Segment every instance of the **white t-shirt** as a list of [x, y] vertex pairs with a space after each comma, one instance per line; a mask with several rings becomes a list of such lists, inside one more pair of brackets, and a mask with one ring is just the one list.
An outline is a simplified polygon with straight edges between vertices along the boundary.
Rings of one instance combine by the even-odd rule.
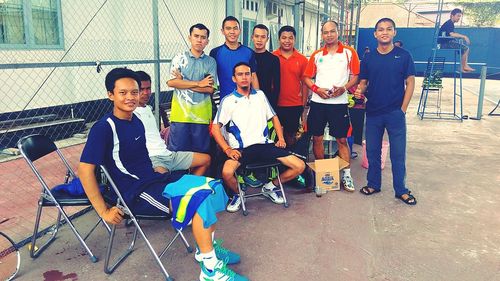
[[222, 126], [226, 126], [228, 144], [233, 148], [240, 149], [256, 144], [272, 143], [269, 139], [269, 130], [266, 123], [276, 114], [269, 103], [264, 93], [259, 90], [252, 90], [248, 96], [244, 96], [235, 91], [222, 99], [216, 116], [214, 120], [214, 125], [222, 124]]
[[157, 121], [154, 115], [150, 106], [148, 104], [144, 107], [139, 106], [134, 110], [134, 114], [140, 119], [144, 126], [145, 130], [146, 144], [149, 155], [149, 157], [158, 156], [168, 156], [173, 153], [168, 150], [164, 141], [161, 137], [157, 125]]
[[[303, 76], [311, 78], [315, 77], [315, 83], [318, 87], [330, 89], [334, 86], [337, 87], [343, 87], [349, 80], [350, 74], [357, 75], [359, 74], [360, 64], [359, 59], [355, 50], [349, 46], [345, 46], [340, 42], [336, 53], [329, 53], [325, 47], [314, 52], [311, 56]], [[347, 91], [339, 96], [326, 99], [321, 98], [318, 94], [313, 93], [311, 101], [324, 104], [348, 104]]]

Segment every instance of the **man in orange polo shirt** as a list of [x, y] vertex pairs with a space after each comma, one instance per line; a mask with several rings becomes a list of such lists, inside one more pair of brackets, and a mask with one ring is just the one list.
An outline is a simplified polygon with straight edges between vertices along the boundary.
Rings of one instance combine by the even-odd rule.
[[307, 96], [308, 90], [306, 86], [302, 81], [304, 71], [307, 65], [307, 58], [301, 54], [294, 48], [296, 32], [292, 26], [283, 26], [279, 31], [279, 39], [280, 47], [272, 53], [280, 59], [280, 81], [281, 86], [276, 111], [282, 125], [286, 142], [288, 146], [295, 144], [295, 136], [299, 126], [299, 121], [307, 101]]
[[[313, 136], [313, 152], [316, 159], [324, 159], [323, 135], [325, 127], [328, 122], [330, 135], [336, 138], [339, 150], [339, 156], [346, 161], [350, 163], [350, 153], [347, 141], [347, 135], [350, 125], [348, 110], [348, 106], [347, 89], [351, 87], [357, 83], [360, 66], [359, 59], [355, 50], [348, 46], [344, 46], [338, 39], [338, 26], [336, 22], [332, 21], [327, 21], [322, 25], [321, 32], [324, 47], [314, 52], [311, 56], [304, 74], [304, 81], [313, 92], [308, 120], [308, 129]], [[350, 172], [350, 167], [343, 170], [342, 182], [345, 190], [352, 192], [355, 190], [354, 184]], [[315, 82], [311, 81], [315, 76]]]

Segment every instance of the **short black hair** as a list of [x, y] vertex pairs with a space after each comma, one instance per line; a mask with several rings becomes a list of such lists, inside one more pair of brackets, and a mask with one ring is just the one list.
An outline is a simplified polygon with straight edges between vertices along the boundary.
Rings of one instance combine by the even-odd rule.
[[462, 14], [463, 14], [462, 10], [458, 8], [456, 8], [451, 11], [451, 16], [453, 16], [459, 13]]
[[332, 20], [327, 20], [321, 24], [321, 32], [323, 31], [323, 27], [326, 23], [330, 22], [335, 24], [335, 25], [338, 30], [338, 23], [336, 21]]
[[147, 73], [143, 71], [136, 71], [136, 74], [140, 81], [147, 81], [151, 82], [151, 76]]
[[393, 25], [394, 29], [396, 29], [396, 25], [394, 21], [390, 18], [380, 18], [382, 19], [378, 20], [375, 26], [375, 29], [377, 29], [378, 25], [383, 22], [389, 22]]
[[105, 82], [106, 90], [109, 92], [113, 92], [115, 86], [115, 82], [120, 79], [125, 78], [131, 78], [135, 80], [138, 84], [139, 88], [141, 87], [141, 81], [136, 72], [130, 69], [126, 68], [114, 68], [106, 75]]
[[200, 30], [206, 30], [207, 32], [207, 38], [209, 37], [210, 31], [205, 25], [201, 23], [197, 23], [190, 27], [189, 32], [190, 36], [191, 35], [195, 27], [196, 28]]
[[222, 24], [222, 28], [224, 28], [225, 23], [228, 21], [235, 21], [237, 22], [239, 27], [241, 26], [239, 21], [236, 17], [232, 16], [228, 16], [223, 20]]
[[252, 35], [255, 31], [255, 29], [262, 29], [266, 30], [266, 31], [268, 35], [269, 38], [269, 30], [267, 26], [263, 24], [258, 24], [253, 27], [253, 30]]
[[403, 43], [401, 40], [397, 40], [393, 42], [395, 43], [393, 44], [398, 43], [400, 44], [400, 47], [403, 47], [404, 44]]
[[288, 25], [284, 25], [286, 26], [281, 27], [278, 33], [278, 37], [281, 37], [281, 34], [284, 32], [292, 32], [295, 38], [296, 34], [296, 31], [294, 27]]
[[235, 72], [236, 68], [243, 65], [243, 66], [247, 66], [247, 67], [251, 68], [249, 64], [246, 62], [241, 61], [243, 62], [238, 62], [233, 68], [233, 76], [235, 76]]

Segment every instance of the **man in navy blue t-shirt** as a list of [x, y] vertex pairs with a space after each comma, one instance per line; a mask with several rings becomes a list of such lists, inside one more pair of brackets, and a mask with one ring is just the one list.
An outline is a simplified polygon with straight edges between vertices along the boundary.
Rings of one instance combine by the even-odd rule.
[[216, 59], [217, 65], [217, 75], [219, 82], [220, 100], [237, 88], [236, 85], [232, 79], [234, 66], [240, 62], [244, 62], [250, 64], [252, 75], [252, 85], [254, 89], [260, 89], [256, 73], [257, 66], [254, 51], [248, 47], [243, 45], [238, 41], [241, 32], [239, 20], [232, 16], [228, 16], [223, 21], [221, 30], [225, 38], [225, 43], [211, 50], [210, 56]]
[[393, 46], [393, 39], [396, 34], [396, 27], [394, 21], [388, 18], [382, 18], [376, 23], [374, 35], [378, 43], [378, 47], [363, 58], [359, 75], [360, 83], [354, 95], [359, 99], [364, 92], [367, 99], [366, 108], [366, 149], [369, 166], [367, 176], [368, 184], [359, 191], [365, 195], [371, 195], [381, 191], [381, 152], [384, 133], [387, 129], [390, 141], [390, 156], [392, 165], [393, 183], [396, 198], [400, 199], [407, 204], [415, 205], [417, 201], [407, 188], [405, 183], [406, 169], [405, 165], [406, 151], [406, 125], [405, 114], [414, 90], [415, 80], [415, 69], [412, 57], [406, 50]]
[[[113, 103], [113, 111], [95, 123], [90, 132], [81, 156], [78, 173], [86, 194], [95, 210], [104, 221], [113, 224], [118, 224], [122, 221], [124, 212], [116, 206], [108, 207], [98, 187], [95, 175], [96, 166], [103, 165], [107, 168], [124, 198], [125, 202], [134, 214], [149, 215], [163, 215], [171, 213], [170, 202], [163, 194], [168, 184], [177, 181], [181, 177], [155, 173], [147, 151], [144, 126], [141, 121], [133, 112], [139, 104], [139, 92], [141, 81], [134, 71], [124, 68], [115, 68], [106, 75], [106, 86], [108, 97]], [[192, 226], [194, 235], [198, 246], [195, 256], [201, 267], [200, 279], [207, 280], [226, 280], [236, 273], [226, 268], [226, 264], [237, 263], [240, 259], [239, 255], [229, 251], [213, 241], [216, 220], [215, 213], [224, 210], [228, 198], [220, 184], [213, 193], [193, 205]], [[186, 184], [175, 188], [176, 192], [187, 194], [193, 186]], [[236, 274], [239, 280], [249, 280]]]

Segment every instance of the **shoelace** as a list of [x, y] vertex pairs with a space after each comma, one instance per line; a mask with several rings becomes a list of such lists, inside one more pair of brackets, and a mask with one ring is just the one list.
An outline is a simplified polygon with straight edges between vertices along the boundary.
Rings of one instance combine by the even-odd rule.
[[225, 248], [224, 249], [222, 245], [223, 243], [223, 239], [215, 239], [214, 243], [213, 244], [214, 247], [216, 252], [221, 252], [219, 253], [225, 254], [229, 252], [229, 250]]
[[219, 261], [223, 263], [219, 270], [217, 270], [227, 276], [232, 277], [233, 277], [237, 274], [229, 268], [227, 266], [227, 259], [223, 260], [225, 261]]

